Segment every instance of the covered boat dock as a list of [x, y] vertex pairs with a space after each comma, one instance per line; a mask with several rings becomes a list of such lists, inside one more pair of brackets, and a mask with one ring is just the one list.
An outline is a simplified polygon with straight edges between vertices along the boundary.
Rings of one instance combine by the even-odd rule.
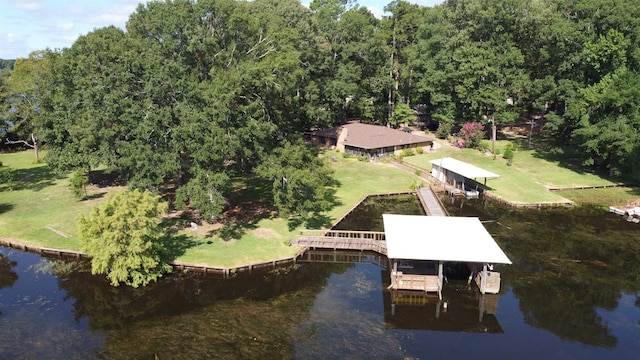
[[481, 293], [498, 293], [500, 284], [499, 273], [488, 271], [489, 264], [511, 264], [511, 262], [477, 217], [442, 217], [407, 215], [383, 214], [383, 219], [390, 269], [391, 283], [388, 287], [393, 290], [413, 290], [427, 292], [437, 292], [440, 299], [443, 283], [443, 263], [448, 262], [455, 262], [471, 264], [482, 264], [483, 271], [475, 278]]
[[[446, 191], [454, 195], [463, 195], [469, 199], [475, 198], [479, 198], [480, 192], [486, 190], [486, 180], [492, 178], [498, 178], [500, 175], [450, 157], [447, 157], [429, 161], [432, 165], [431, 175], [443, 184]], [[477, 179], [484, 179], [484, 183], [480, 183]]]

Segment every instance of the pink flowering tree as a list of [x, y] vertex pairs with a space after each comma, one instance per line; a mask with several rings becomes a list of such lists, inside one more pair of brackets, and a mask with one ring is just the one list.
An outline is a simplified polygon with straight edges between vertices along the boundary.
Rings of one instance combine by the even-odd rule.
[[460, 147], [474, 148], [478, 147], [481, 141], [484, 137], [484, 125], [478, 122], [470, 122], [463, 125], [458, 134], [463, 145]]

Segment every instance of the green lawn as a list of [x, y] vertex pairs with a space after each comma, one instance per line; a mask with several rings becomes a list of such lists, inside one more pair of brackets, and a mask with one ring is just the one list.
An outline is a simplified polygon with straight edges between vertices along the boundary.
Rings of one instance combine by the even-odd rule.
[[[189, 228], [189, 219], [178, 218], [174, 223], [178, 225], [179, 233], [191, 246], [177, 260], [186, 263], [230, 267], [288, 257], [300, 250], [287, 245], [300, 228], [315, 228], [328, 226], [341, 216], [367, 194], [403, 191], [408, 190], [417, 177], [389, 164], [362, 162], [352, 158], [346, 159], [332, 150], [323, 155], [335, 170], [335, 206], [329, 211], [301, 224], [289, 219], [275, 218], [268, 212], [238, 223], [214, 224], [204, 224], [195, 232]], [[0, 154], [0, 161], [12, 169], [13, 177], [11, 184], [0, 184], [0, 238], [11, 239], [31, 245], [74, 250], [80, 250], [80, 243], [77, 237], [76, 220], [81, 214], [88, 214], [91, 207], [102, 201], [99, 190], [93, 188], [90, 200], [80, 201], [73, 196], [68, 186], [68, 177], [58, 178], [53, 175], [45, 164], [34, 164], [32, 151], [13, 154]], [[586, 202], [597, 194], [606, 194], [606, 201], [622, 202], [640, 195], [636, 189], [611, 189], [607, 192], [561, 192], [555, 193], [547, 191], [546, 186], [599, 185], [612, 183], [608, 180], [586, 173], [580, 173], [564, 167], [557, 163], [546, 161], [536, 157], [532, 151], [516, 151], [513, 167], [507, 166], [505, 160], [499, 157], [495, 160], [475, 150], [457, 149], [444, 146], [434, 153], [404, 158], [407, 162], [430, 170], [428, 161], [443, 156], [451, 156], [499, 174], [502, 178], [489, 180], [487, 184], [498, 195], [512, 201], [529, 202], [562, 201], [564, 195], [579, 202]], [[245, 199], [259, 199], [265, 196], [265, 188], [249, 184], [241, 197]], [[332, 155], [337, 160], [331, 161]]]
[[4, 183], [0, 185], [0, 238], [17, 239], [21, 242], [26, 244], [73, 250], [79, 250], [80, 246], [77, 236], [75, 219], [81, 214], [87, 214], [95, 201], [80, 202], [71, 194], [67, 178], [56, 178], [49, 170], [46, 164], [33, 164], [33, 152], [24, 152], [0, 155], [0, 162], [12, 169], [13, 180], [10, 184]]
[[[591, 186], [600, 185], [609, 185], [615, 182], [592, 173], [580, 172], [572, 169], [559, 161], [548, 161], [538, 156], [534, 150], [520, 150], [514, 151], [514, 158], [512, 166], [507, 166], [507, 161], [498, 155], [494, 161], [493, 156], [488, 156], [475, 149], [457, 149], [445, 144], [432, 153], [403, 158], [405, 162], [430, 170], [432, 165], [428, 161], [444, 157], [453, 157], [501, 175], [500, 179], [487, 179], [487, 184], [493, 193], [508, 201], [526, 203], [549, 202], [560, 202], [565, 200], [563, 193], [548, 191], [548, 187]], [[505, 142], [498, 142], [498, 146], [503, 146]]]
[[[318, 215], [313, 224], [297, 224], [285, 219], [267, 216], [240, 224], [230, 224], [220, 229], [212, 225], [203, 224], [196, 233], [188, 227], [189, 220], [175, 222], [183, 228], [178, 233], [193, 240], [190, 248], [177, 260], [187, 263], [229, 267], [287, 257], [296, 253], [299, 249], [287, 245], [300, 228], [309, 227], [327, 226], [338, 218], [366, 194], [408, 190], [415, 177], [390, 165], [360, 162], [355, 159], [344, 159], [337, 153], [337, 162], [330, 162], [335, 171], [335, 177], [339, 184], [336, 188], [335, 198], [336, 206], [327, 213]], [[0, 238], [11, 239], [30, 245], [73, 250], [80, 250], [80, 243], [77, 236], [76, 219], [82, 214], [89, 214], [91, 207], [103, 200], [97, 189], [93, 189], [94, 199], [82, 201], [76, 199], [70, 191], [68, 177], [56, 178], [45, 164], [33, 164], [33, 152], [23, 152], [12, 154], [0, 154], [0, 161], [12, 169], [14, 180], [11, 184], [0, 184]], [[249, 188], [248, 197], [255, 195]]]
[[[330, 152], [324, 157], [328, 159], [334, 154], [337, 160], [331, 164], [335, 171], [335, 178], [338, 182], [335, 195], [335, 201], [337, 205], [326, 214], [320, 214], [317, 219], [311, 219], [313, 226], [309, 224], [296, 224], [292, 229], [289, 220], [278, 218], [268, 218], [259, 220], [255, 224], [243, 225], [238, 231], [240, 236], [231, 240], [225, 241], [220, 238], [217, 231], [210, 231], [205, 227], [198, 230], [199, 245], [191, 248], [177, 260], [195, 264], [212, 264], [229, 267], [287, 257], [295, 254], [299, 249], [291, 247], [287, 245], [300, 229], [308, 227], [328, 226], [341, 216], [367, 194], [401, 191], [409, 190], [412, 183], [417, 177], [387, 164], [361, 162], [355, 159], [343, 159], [340, 154]], [[186, 230], [182, 233], [193, 236], [193, 231]]]

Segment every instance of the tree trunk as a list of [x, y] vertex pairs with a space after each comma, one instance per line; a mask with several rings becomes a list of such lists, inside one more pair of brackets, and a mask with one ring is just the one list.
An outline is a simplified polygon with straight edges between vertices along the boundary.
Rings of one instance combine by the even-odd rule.
[[35, 155], [35, 159], [36, 163], [39, 163], [40, 161], [39, 156], [39, 152], [37, 139], [34, 133], [31, 133], [31, 137], [33, 142], [33, 146]]

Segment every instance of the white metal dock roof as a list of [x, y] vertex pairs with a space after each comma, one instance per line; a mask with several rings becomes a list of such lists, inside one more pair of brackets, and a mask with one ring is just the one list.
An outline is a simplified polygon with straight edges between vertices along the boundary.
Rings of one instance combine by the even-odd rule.
[[430, 260], [458, 262], [494, 263], [512, 264], [509, 259], [487, 231], [478, 218], [472, 217], [440, 217], [409, 215], [383, 214], [383, 218], [388, 255], [389, 259]]
[[454, 158], [448, 157], [429, 161], [434, 165], [453, 172], [463, 176], [470, 179], [481, 178], [497, 178], [501, 176], [494, 173], [467, 163], [458, 160]]

